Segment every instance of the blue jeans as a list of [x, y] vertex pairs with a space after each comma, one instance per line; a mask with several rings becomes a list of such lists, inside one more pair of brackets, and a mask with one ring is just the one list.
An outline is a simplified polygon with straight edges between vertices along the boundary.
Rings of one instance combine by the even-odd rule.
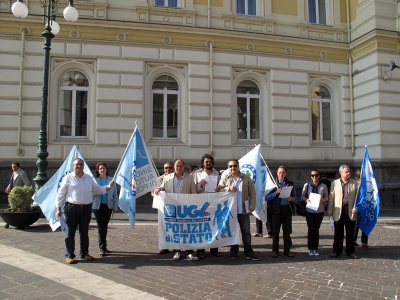
[[[243, 245], [244, 247], [244, 252], [245, 256], [250, 256], [254, 254], [251, 244], [250, 222], [250, 219], [249, 214], [238, 214], [237, 217], [241, 232]], [[237, 245], [231, 245], [230, 252], [233, 254], [237, 254], [239, 251], [239, 246]]]
[[65, 245], [66, 249], [65, 258], [75, 258], [75, 234], [78, 227], [79, 227], [80, 243], [80, 256], [83, 257], [88, 255], [89, 239], [88, 235], [89, 225], [91, 218], [91, 204], [85, 205], [77, 205], [66, 202], [64, 208], [64, 212], [66, 224], [65, 233]]

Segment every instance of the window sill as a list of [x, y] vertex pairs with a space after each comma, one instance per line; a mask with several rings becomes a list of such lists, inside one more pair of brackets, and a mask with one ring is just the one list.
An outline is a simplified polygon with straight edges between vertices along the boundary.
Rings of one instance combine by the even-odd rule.
[[86, 144], [93, 144], [93, 141], [91, 140], [87, 137], [59, 137], [52, 140], [52, 143], [59, 144], [69, 144], [73, 143]]
[[311, 143], [311, 147], [325, 147], [327, 148], [332, 147], [336, 147], [340, 146], [336, 143], [332, 141], [312, 141]]

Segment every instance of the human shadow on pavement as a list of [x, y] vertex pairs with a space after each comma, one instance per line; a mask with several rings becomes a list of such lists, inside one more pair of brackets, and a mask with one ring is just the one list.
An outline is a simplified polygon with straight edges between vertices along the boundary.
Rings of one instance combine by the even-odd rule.
[[24, 228], [16, 228], [11, 226], [6, 230], [12, 230], [12, 229], [20, 231], [36, 233], [45, 233], [52, 232], [51, 227], [47, 224], [33, 224]]

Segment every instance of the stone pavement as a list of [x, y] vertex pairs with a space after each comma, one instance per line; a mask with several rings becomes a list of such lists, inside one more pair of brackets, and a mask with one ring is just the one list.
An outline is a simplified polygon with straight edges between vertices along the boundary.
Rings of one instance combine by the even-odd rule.
[[[96, 222], [92, 220], [90, 231], [90, 253], [98, 259], [92, 262], [79, 261], [77, 265], [67, 265], [63, 262], [64, 244], [64, 232], [52, 232], [43, 218], [28, 229], [20, 230], [4, 228], [4, 223], [0, 223], [0, 299], [155, 299], [159, 298], [172, 299], [397, 299], [400, 295], [400, 215], [381, 217], [370, 237], [371, 250], [357, 249], [360, 259], [352, 260], [343, 255], [336, 259], [329, 258], [333, 237], [325, 218], [321, 228], [320, 237], [321, 253], [320, 257], [309, 257], [307, 253], [305, 220], [300, 217], [294, 217], [293, 232], [293, 250], [297, 255], [294, 259], [283, 256], [276, 258], [270, 258], [272, 240], [267, 238], [252, 238], [253, 247], [262, 260], [258, 262], [247, 261], [241, 253], [239, 261], [229, 260], [229, 248], [221, 248], [222, 258], [208, 257], [199, 261], [172, 261], [172, 253], [159, 256], [157, 245], [157, 225], [155, 221], [155, 215], [152, 211], [137, 215], [138, 221], [133, 232], [123, 214], [117, 214], [109, 228], [109, 247], [113, 252], [110, 256], [102, 258], [98, 256]], [[256, 229], [253, 218], [251, 228]]]

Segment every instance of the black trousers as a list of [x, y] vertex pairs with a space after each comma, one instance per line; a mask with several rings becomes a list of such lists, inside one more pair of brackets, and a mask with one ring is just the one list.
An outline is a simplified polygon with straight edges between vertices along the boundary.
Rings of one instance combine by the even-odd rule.
[[100, 205], [99, 209], [95, 209], [93, 210], [96, 220], [98, 228], [98, 239], [99, 247], [100, 251], [105, 251], [107, 248], [107, 241], [106, 236], [107, 238], [108, 224], [109, 223], [112, 213], [112, 209], [108, 208], [107, 204], [100, 204]]
[[280, 205], [280, 214], [272, 214], [273, 239], [272, 247], [272, 251], [279, 253], [279, 239], [280, 229], [282, 225], [284, 247], [284, 253], [289, 253], [292, 245], [292, 241], [290, 235], [292, 232], [292, 212], [289, 205]]
[[333, 251], [338, 255], [340, 255], [343, 249], [344, 231], [346, 231], [346, 248], [345, 248], [347, 255], [355, 254], [354, 238], [354, 234], [355, 222], [351, 220], [348, 214], [348, 206], [344, 205], [342, 208], [342, 212], [339, 220], [334, 222], [334, 236]]
[[306, 218], [308, 230], [308, 241], [307, 245], [309, 250], [318, 250], [319, 246], [319, 230], [324, 216], [324, 212], [318, 213], [311, 213], [307, 211], [306, 214]]
[[[267, 202], [267, 220], [265, 224], [267, 229], [268, 234], [273, 234], [272, 215], [270, 207], [270, 202]], [[256, 233], [264, 234], [263, 233], [263, 225], [261, 220], [256, 219]]]
[[[359, 228], [357, 223], [355, 224], [354, 237], [354, 242], [356, 242], [358, 237]], [[362, 232], [361, 239], [361, 243], [364, 244], [368, 244], [368, 236]]]
[[[273, 229], [272, 220], [272, 215], [270, 212], [270, 210], [268, 210], [267, 213], [267, 219], [266, 223], [265, 223], [268, 234], [272, 234], [273, 232], [272, 227]], [[256, 233], [264, 234], [263, 233], [263, 222], [258, 219], [256, 219]]]

